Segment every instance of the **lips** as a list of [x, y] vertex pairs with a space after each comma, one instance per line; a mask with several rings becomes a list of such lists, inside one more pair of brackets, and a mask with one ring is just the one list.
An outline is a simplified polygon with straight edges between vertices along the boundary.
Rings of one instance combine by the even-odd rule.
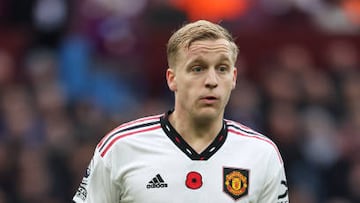
[[204, 96], [200, 98], [203, 100], [217, 100], [217, 97], [213, 96]]
[[204, 96], [200, 98], [201, 101], [207, 104], [212, 104], [216, 102], [217, 102], [218, 98], [219, 97], [213, 96]]

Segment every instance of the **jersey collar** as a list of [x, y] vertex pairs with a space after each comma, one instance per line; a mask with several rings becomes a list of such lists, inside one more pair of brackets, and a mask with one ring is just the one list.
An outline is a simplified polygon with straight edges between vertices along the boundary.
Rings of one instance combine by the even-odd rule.
[[227, 137], [227, 132], [228, 132], [226, 123], [227, 122], [223, 121], [223, 125], [220, 131], [212, 143], [202, 152], [200, 154], [195, 151], [182, 137], [175, 129], [171, 124], [168, 119], [169, 115], [174, 111], [170, 110], [160, 118], [161, 126], [164, 131], [173, 143], [191, 159], [194, 160], [207, 160], [219, 150], [224, 143]]

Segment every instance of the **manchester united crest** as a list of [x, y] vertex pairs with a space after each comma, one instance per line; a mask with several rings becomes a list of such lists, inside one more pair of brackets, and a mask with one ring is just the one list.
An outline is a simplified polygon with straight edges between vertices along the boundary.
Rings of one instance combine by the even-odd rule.
[[232, 168], [224, 168], [223, 171], [223, 175], [224, 179], [223, 188], [224, 192], [231, 196], [234, 200], [237, 200], [242, 197], [248, 194], [249, 182], [249, 171], [244, 169]]

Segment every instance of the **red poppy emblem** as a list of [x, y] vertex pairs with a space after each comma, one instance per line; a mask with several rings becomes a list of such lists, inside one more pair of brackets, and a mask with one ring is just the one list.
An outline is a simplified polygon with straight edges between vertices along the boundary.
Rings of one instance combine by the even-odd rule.
[[191, 189], [197, 189], [201, 187], [203, 183], [202, 181], [202, 177], [200, 173], [192, 171], [188, 173], [186, 179], [186, 186]]

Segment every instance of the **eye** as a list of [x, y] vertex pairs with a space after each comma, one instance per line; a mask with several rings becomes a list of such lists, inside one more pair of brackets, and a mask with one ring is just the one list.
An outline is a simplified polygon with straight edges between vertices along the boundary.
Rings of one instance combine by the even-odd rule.
[[229, 67], [225, 65], [222, 65], [220, 66], [216, 69], [220, 72], [227, 72], [229, 69]]
[[193, 66], [191, 69], [192, 72], [200, 72], [204, 69], [200, 66]]

